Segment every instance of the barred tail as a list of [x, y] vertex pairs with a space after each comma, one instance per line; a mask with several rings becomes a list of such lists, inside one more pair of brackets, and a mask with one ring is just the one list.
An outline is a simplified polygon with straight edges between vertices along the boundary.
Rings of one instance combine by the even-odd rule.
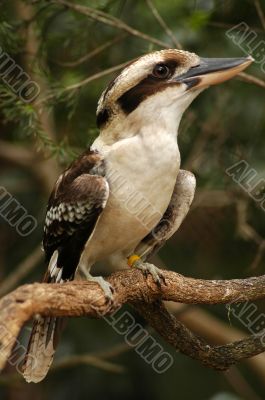
[[55, 349], [53, 345], [53, 340], [55, 329], [56, 322], [55, 318], [45, 317], [46, 318], [41, 317], [39, 320], [34, 323], [27, 352], [23, 367], [23, 376], [27, 382], [33, 382], [37, 383], [44, 379], [48, 372], [50, 366], [53, 360]]
[[[37, 383], [44, 379], [47, 374], [52, 363], [59, 334], [62, 329], [63, 318], [45, 317], [40, 317], [34, 322], [29, 342], [27, 352], [22, 369], [23, 376], [27, 382], [32, 382]], [[50, 261], [48, 271], [43, 281], [57, 283], [62, 282], [61, 275], [62, 269], [57, 268], [56, 261], [57, 263], [58, 252], [55, 251]]]

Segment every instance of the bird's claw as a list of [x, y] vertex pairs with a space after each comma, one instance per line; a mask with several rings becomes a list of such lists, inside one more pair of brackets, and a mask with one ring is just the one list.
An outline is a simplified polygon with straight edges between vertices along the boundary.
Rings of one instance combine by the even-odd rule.
[[107, 302], [112, 302], [113, 300], [113, 296], [114, 290], [110, 283], [105, 280], [102, 276], [96, 276], [98, 277], [93, 277], [93, 281], [99, 284], [99, 285], [103, 291]]
[[114, 289], [111, 284], [107, 281], [101, 276], [92, 276], [89, 272], [84, 269], [81, 269], [82, 274], [83, 272], [83, 277], [88, 281], [97, 283], [100, 287], [104, 293], [105, 301], [108, 307], [108, 309], [111, 309], [113, 305], [114, 302], [113, 297]]
[[[111, 284], [102, 277], [100, 276], [96, 276], [98, 277], [91, 277], [94, 278], [89, 280], [94, 282], [98, 283], [98, 284], [104, 293], [105, 301], [105, 303], [104, 314], [110, 312], [111, 312], [112, 309], [114, 304], [113, 293], [114, 293], [114, 289]], [[97, 308], [99, 307], [95, 307], [95, 309], [100, 317], [101, 315], [102, 317], [102, 312]]]
[[146, 263], [142, 261], [139, 259], [133, 263], [133, 267], [135, 267], [143, 272], [146, 277], [147, 277], [149, 273], [152, 277], [155, 283], [160, 287], [162, 282], [166, 285], [166, 283], [164, 275], [162, 271], [154, 265], [149, 263]]

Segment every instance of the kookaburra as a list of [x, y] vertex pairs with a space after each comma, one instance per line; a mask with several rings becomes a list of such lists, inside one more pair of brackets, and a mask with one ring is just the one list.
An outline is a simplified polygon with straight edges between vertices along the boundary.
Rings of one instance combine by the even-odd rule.
[[[43, 281], [61, 283], [82, 276], [99, 283], [108, 300], [112, 297], [112, 288], [103, 278], [90, 276], [90, 269], [98, 260], [106, 265], [125, 269], [127, 265], [139, 268], [152, 275], [158, 284], [163, 284], [163, 276], [160, 270], [145, 262], [179, 227], [190, 207], [194, 194], [196, 182], [193, 173], [180, 169], [180, 157], [177, 138], [179, 123], [184, 112], [193, 100], [207, 87], [228, 80], [243, 70], [252, 62], [253, 58], [202, 58], [193, 53], [172, 49], [167, 49], [142, 56], [128, 64], [122, 71], [108, 86], [100, 97], [97, 110], [97, 122], [100, 133], [90, 148], [75, 160], [56, 182], [48, 203], [43, 242], [48, 268]], [[38, 382], [44, 378], [52, 362], [60, 318], [39, 317], [34, 324], [24, 365], [23, 375], [28, 382]]]

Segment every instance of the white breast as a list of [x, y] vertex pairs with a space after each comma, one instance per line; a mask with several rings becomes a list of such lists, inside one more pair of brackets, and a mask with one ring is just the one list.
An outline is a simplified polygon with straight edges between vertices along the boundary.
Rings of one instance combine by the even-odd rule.
[[99, 220], [94, 233], [85, 250], [84, 257], [90, 265], [100, 260], [116, 259], [115, 255], [119, 254], [125, 257], [131, 253], [144, 236], [152, 230], [162, 217], [167, 207], [171, 197], [179, 169], [180, 158], [176, 139], [173, 135], [166, 134], [137, 135], [127, 139], [121, 140], [108, 148], [104, 155], [107, 165], [107, 177], [110, 187], [110, 196], [105, 209]]

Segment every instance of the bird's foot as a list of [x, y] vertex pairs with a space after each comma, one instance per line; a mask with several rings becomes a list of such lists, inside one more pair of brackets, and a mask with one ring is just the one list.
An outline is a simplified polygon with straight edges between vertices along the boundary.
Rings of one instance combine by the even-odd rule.
[[98, 284], [104, 293], [107, 304], [108, 303], [111, 305], [113, 302], [113, 294], [114, 290], [111, 284], [105, 280], [102, 276], [92, 276], [89, 271], [88, 271], [84, 268], [80, 268], [82, 274], [87, 281], [94, 282]]
[[162, 282], [166, 285], [165, 277], [164, 277], [163, 273], [159, 268], [152, 264], [148, 263], [142, 261], [140, 257], [136, 255], [133, 255], [128, 258], [128, 264], [130, 267], [134, 267], [144, 272], [146, 278], [149, 273], [151, 275], [155, 283], [160, 287]]
[[98, 276], [94, 277], [90, 275], [89, 281], [95, 282], [99, 284], [99, 285], [103, 291], [105, 296], [108, 301], [113, 301], [113, 294], [114, 290], [110, 283], [105, 280], [102, 276]]

